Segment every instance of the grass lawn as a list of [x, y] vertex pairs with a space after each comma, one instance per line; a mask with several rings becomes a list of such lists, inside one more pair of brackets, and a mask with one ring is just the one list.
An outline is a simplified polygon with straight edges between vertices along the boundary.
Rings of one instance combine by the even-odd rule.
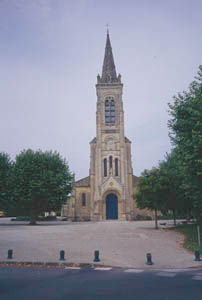
[[[183, 246], [187, 249], [194, 252], [195, 250], [199, 250], [198, 240], [197, 225], [195, 224], [182, 224], [184, 225], [179, 225], [172, 229], [185, 235], [185, 238]], [[200, 235], [201, 241], [200, 252], [202, 255], [202, 226], [200, 226]]]

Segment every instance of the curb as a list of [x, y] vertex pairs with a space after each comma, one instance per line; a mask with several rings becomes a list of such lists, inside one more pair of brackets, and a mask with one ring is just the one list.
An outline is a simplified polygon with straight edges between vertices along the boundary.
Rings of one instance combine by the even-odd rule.
[[0, 261], [0, 267], [3, 266], [20, 266], [31, 267], [29, 266], [36, 267], [47, 267], [66, 268], [80, 268], [84, 269], [84, 268], [88, 269], [103, 268], [120, 269], [120, 267], [114, 267], [106, 265], [101, 264], [81, 263], [75, 264], [77, 263], [57, 262], [36, 262], [22, 261], [24, 262], [16, 261]]
[[[27, 267], [52, 268], [60, 268], [81, 269], [110, 269], [117, 270], [124, 269], [122, 270], [128, 269], [132, 269], [136, 270], [140, 268], [111, 266], [108, 265], [91, 263], [82, 263], [62, 262], [40, 262], [20, 261], [0, 261], [0, 267], [5, 266], [23, 267]], [[197, 265], [199, 266], [193, 266], [186, 268], [180, 268], [182, 270], [187, 270], [202, 269], [202, 265]], [[146, 271], [152, 270], [153, 271], [160, 270], [162, 269], [156, 268], [152, 267], [144, 267], [140, 269]], [[178, 268], [162, 268], [165, 269], [172, 270], [176, 269], [180, 269]]]

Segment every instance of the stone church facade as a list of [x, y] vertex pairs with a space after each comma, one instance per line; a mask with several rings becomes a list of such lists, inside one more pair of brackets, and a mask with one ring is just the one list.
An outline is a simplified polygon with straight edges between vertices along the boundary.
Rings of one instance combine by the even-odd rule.
[[117, 76], [109, 34], [107, 31], [107, 38], [103, 65], [102, 74], [97, 76], [97, 82], [96, 86], [97, 98], [96, 127], [96, 136], [90, 143], [90, 168], [88, 176], [75, 182], [71, 196], [66, 205], [63, 205], [62, 211], [62, 215], [67, 217], [68, 220], [75, 221], [82, 221], [86, 220], [100, 221], [112, 219], [125, 220], [134, 220], [137, 214], [141, 214], [132, 196], [136, 189], [137, 177], [133, 175], [133, 171], [131, 157], [131, 141], [124, 135], [124, 117], [122, 93], [123, 89], [123, 85], [121, 81], [121, 74]]

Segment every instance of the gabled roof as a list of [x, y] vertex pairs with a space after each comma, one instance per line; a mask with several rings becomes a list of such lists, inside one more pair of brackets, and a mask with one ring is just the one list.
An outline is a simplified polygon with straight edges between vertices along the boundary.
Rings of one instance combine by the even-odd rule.
[[90, 176], [88, 176], [86, 177], [81, 179], [75, 182], [75, 186], [78, 187], [90, 187]]
[[136, 186], [137, 186], [137, 182], [139, 177], [138, 177], [134, 175], [133, 176], [132, 180], [133, 178], [133, 187]]
[[125, 138], [125, 142], [130, 143], [132, 142], [126, 137]]
[[[88, 176], [86, 177], [81, 179], [75, 182], [75, 186], [78, 187], [90, 187], [90, 176]], [[132, 184], [133, 182], [133, 186], [137, 186], [137, 182], [139, 177], [138, 177], [134, 175], [133, 174], [132, 180], [133, 180]]]
[[97, 139], [96, 138], [95, 136], [90, 143], [91, 144], [95, 143], [93, 144], [95, 144]]

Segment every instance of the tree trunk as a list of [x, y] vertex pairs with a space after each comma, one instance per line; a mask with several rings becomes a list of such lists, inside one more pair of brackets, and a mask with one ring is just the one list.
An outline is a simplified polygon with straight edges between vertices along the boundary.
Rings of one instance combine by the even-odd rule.
[[158, 220], [157, 213], [157, 209], [155, 209], [155, 229], [158, 229]]
[[200, 226], [202, 226], [202, 210], [200, 210], [199, 223]]
[[196, 219], [196, 223], [200, 225], [202, 225], [202, 209], [201, 211], [198, 207], [196, 210], [195, 208], [194, 214]]
[[33, 219], [31, 220], [30, 218], [30, 222], [29, 225], [36, 225], [37, 224], [35, 219], [34, 221]]
[[32, 212], [31, 216], [30, 217], [30, 221], [29, 225], [36, 225], [37, 223], [36, 224], [37, 216], [36, 214]]
[[173, 218], [174, 224], [176, 227], [176, 220], [175, 209], [173, 209]]

